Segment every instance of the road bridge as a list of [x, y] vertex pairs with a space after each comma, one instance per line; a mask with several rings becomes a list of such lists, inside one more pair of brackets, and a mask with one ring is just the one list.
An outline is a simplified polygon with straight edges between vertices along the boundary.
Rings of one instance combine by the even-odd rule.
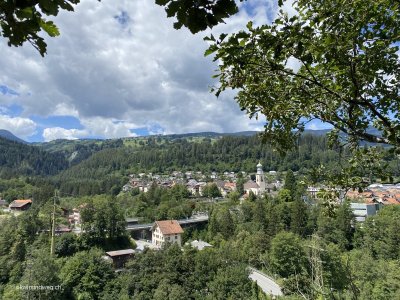
[[268, 295], [277, 296], [282, 296], [283, 294], [280, 286], [270, 277], [264, 273], [253, 268], [249, 267], [250, 271], [249, 278], [257, 283], [257, 284], [263, 291], [265, 293]]
[[[150, 230], [153, 226], [154, 222], [153, 223], [139, 224], [129, 224], [126, 226], [126, 230], [131, 232], [132, 236], [137, 238], [149, 240], [151, 239], [151, 234]], [[209, 218], [208, 215], [203, 214], [205, 215], [195, 215], [190, 218], [177, 220], [178, 222], [183, 228], [205, 223], [207, 223]]]

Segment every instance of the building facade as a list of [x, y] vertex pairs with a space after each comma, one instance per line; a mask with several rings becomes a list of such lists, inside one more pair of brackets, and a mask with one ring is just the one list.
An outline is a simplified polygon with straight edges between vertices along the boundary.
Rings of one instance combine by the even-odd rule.
[[177, 243], [181, 247], [181, 235], [184, 231], [180, 225], [176, 220], [165, 220], [163, 221], [156, 221], [153, 226], [151, 230], [152, 230], [152, 244], [160, 249], [165, 243]]
[[381, 204], [377, 203], [350, 203], [350, 207], [352, 211], [356, 221], [360, 222], [364, 222], [367, 217], [370, 216], [375, 215], [380, 208], [381, 208]]
[[256, 181], [251, 180], [247, 181], [244, 185], [244, 190], [247, 195], [251, 192], [258, 196], [263, 194], [267, 191], [266, 187], [267, 187], [265, 175], [263, 171], [262, 164], [258, 163], [256, 167], [257, 167], [257, 172], [255, 176]]

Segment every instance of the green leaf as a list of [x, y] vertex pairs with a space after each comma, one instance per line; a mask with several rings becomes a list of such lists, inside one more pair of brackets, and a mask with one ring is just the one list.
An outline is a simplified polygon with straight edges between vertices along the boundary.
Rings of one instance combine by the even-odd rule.
[[203, 40], [206, 41], [211, 41], [215, 42], [216, 41], [215, 37], [211, 34], [211, 36], [207, 37], [209, 36], [204, 37]]
[[251, 21], [249, 21], [246, 26], [247, 28], [247, 29], [251, 30], [253, 27], [253, 22]]
[[44, 22], [46, 21], [42, 20], [40, 23], [40, 27], [50, 36], [53, 37], [61, 35], [58, 29], [55, 24], [51, 21]]
[[31, 7], [26, 7], [26, 8], [19, 10], [16, 11], [16, 16], [20, 19], [31, 19], [33, 16], [33, 8]]
[[214, 45], [212, 45], [205, 51], [204, 56], [207, 56], [217, 51], [218, 50], [218, 46]]
[[164, 6], [169, 2], [171, 1], [169, 0], [156, 0], [155, 2], [157, 5]]

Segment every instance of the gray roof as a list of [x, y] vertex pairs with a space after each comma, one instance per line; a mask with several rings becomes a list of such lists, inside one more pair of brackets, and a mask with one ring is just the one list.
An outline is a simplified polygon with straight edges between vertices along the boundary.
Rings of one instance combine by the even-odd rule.
[[134, 253], [135, 251], [132, 249], [123, 249], [125, 250], [110, 251], [105, 253], [109, 256], [112, 257], [114, 257], [124, 255], [129, 255]]
[[201, 241], [195, 240], [190, 243], [192, 247], [199, 249], [197, 250], [202, 250], [207, 247], [212, 247], [212, 245], [206, 242], [199, 240]]
[[244, 187], [245, 191], [247, 189], [255, 188], [259, 188], [259, 185], [255, 182], [251, 180], [247, 181], [245, 184], [244, 182]]

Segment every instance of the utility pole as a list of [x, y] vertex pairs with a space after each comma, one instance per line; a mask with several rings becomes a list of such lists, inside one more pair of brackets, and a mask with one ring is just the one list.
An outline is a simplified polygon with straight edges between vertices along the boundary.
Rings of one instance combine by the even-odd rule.
[[311, 241], [309, 246], [311, 251], [310, 255], [311, 271], [314, 292], [318, 294], [315, 296], [322, 296], [325, 300], [324, 293], [323, 266], [322, 267], [323, 261], [321, 258], [321, 252], [326, 251], [320, 247], [320, 239], [318, 235], [312, 234]]
[[54, 193], [53, 204], [52, 222], [51, 235], [51, 244], [50, 255], [53, 256], [54, 256], [55, 242], [55, 217], [56, 203], [56, 199], [58, 199], [58, 192], [56, 189]]

